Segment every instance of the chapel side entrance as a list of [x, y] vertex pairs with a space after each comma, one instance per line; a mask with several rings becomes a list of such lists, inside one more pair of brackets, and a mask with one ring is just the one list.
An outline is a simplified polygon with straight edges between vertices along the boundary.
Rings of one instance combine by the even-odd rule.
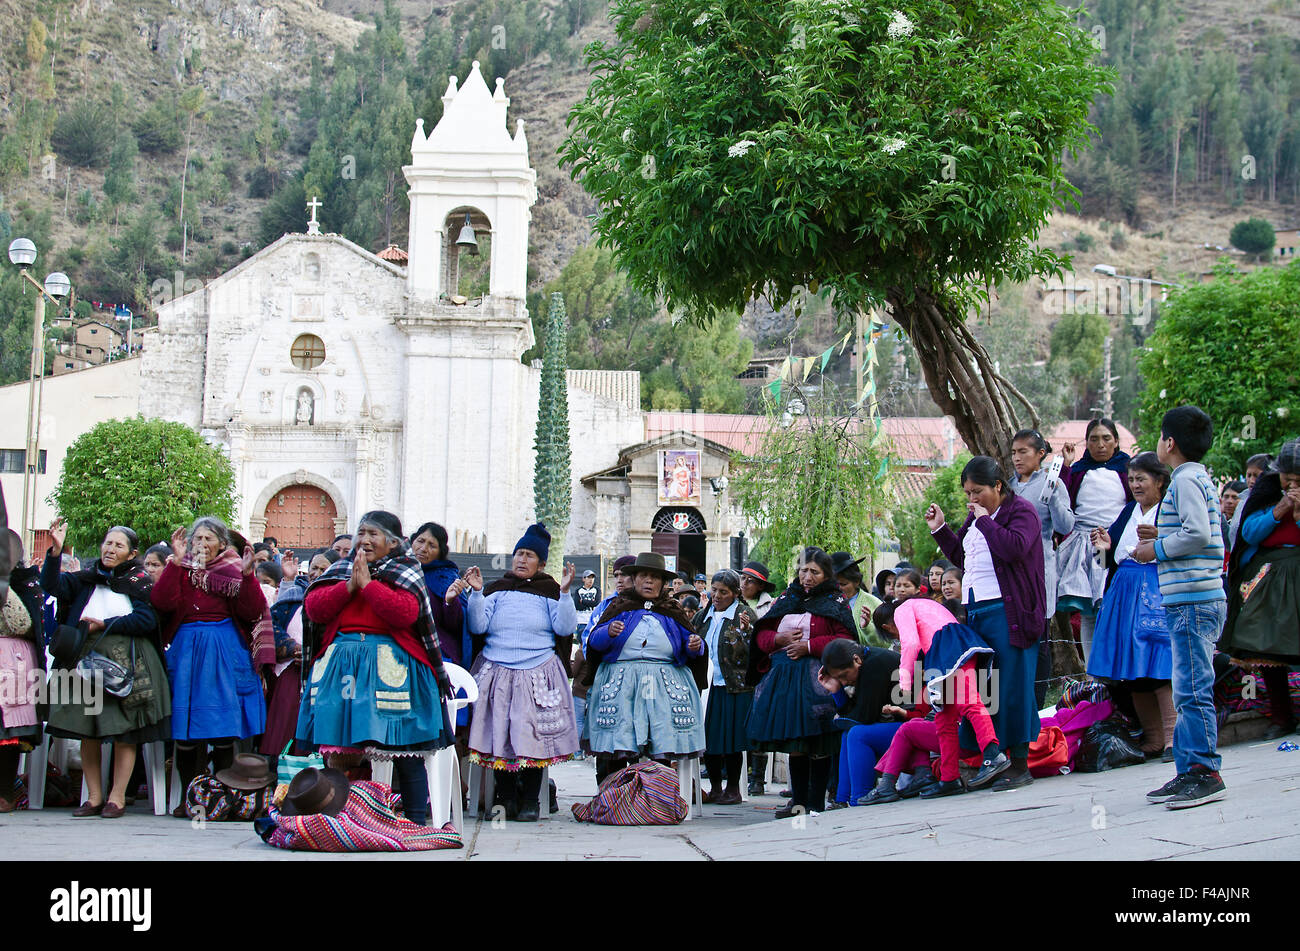
[[706, 526], [702, 517], [696, 508], [662, 508], [656, 515], [652, 524], [651, 551], [675, 560], [676, 570], [686, 572], [692, 579], [697, 572], [708, 575]]
[[310, 484], [299, 484], [286, 487], [276, 492], [267, 505], [265, 511], [266, 526], [262, 537], [276, 537], [280, 549], [308, 550], [327, 548], [335, 536], [336, 507], [329, 494], [323, 489]]

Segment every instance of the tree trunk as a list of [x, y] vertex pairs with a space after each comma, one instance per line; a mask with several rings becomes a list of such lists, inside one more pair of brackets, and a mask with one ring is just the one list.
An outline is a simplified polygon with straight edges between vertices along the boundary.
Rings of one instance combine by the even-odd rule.
[[959, 434], [973, 453], [992, 456], [1010, 473], [1012, 436], [1020, 427], [1020, 418], [1011, 401], [1012, 396], [1024, 407], [1034, 427], [1039, 426], [1039, 417], [1031, 403], [1008, 381], [995, 370], [989, 354], [969, 330], [959, 309], [931, 292], [919, 290], [914, 300], [905, 301], [899, 292], [892, 290], [886, 295], [895, 319], [914, 345], [930, 394], [942, 411], [952, 418]]

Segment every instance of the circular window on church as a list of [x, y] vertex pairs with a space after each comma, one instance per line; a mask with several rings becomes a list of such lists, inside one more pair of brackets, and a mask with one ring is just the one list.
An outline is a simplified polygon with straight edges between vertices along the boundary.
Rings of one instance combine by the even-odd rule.
[[323, 341], [318, 336], [311, 334], [304, 334], [297, 337], [291, 348], [291, 361], [296, 368], [303, 370], [313, 369], [321, 365], [325, 359], [325, 347]]

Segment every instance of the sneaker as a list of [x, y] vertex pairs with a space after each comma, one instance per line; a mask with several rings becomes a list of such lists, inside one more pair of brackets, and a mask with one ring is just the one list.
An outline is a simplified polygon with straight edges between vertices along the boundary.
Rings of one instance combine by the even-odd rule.
[[984, 760], [979, 771], [968, 784], [968, 788], [972, 790], [978, 790], [992, 783], [995, 778], [1011, 766], [1009, 758], [1000, 751], [993, 760]]
[[1175, 796], [1189, 779], [1189, 774], [1178, 774], [1174, 778], [1158, 789], [1150, 792], [1145, 796], [1149, 803], [1159, 804], [1167, 802]]
[[1226, 794], [1225, 785], [1217, 771], [1212, 771], [1199, 767], [1193, 767], [1186, 782], [1182, 785], [1175, 795], [1165, 801], [1166, 808], [1173, 809], [1189, 808], [1222, 799]]
[[1171, 764], [1175, 762], [1174, 750], [1172, 746], [1165, 748], [1160, 758], [1161, 758], [1162, 763]]

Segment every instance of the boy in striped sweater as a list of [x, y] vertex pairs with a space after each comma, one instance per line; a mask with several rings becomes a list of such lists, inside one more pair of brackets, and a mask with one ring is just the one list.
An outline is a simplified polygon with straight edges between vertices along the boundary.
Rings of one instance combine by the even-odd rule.
[[1182, 405], [1164, 414], [1157, 456], [1174, 470], [1171, 485], [1160, 505], [1154, 539], [1139, 529], [1140, 542], [1133, 555], [1138, 562], [1156, 561], [1173, 657], [1173, 692], [1177, 716], [1173, 745], [1177, 775], [1168, 784], [1146, 795], [1148, 800], [1176, 810], [1222, 799], [1226, 790], [1219, 774], [1221, 758], [1217, 753], [1217, 722], [1213, 699], [1213, 654], [1225, 620], [1226, 599], [1221, 577], [1224, 549], [1217, 492], [1201, 461], [1211, 446], [1213, 432], [1210, 417], [1196, 406]]

